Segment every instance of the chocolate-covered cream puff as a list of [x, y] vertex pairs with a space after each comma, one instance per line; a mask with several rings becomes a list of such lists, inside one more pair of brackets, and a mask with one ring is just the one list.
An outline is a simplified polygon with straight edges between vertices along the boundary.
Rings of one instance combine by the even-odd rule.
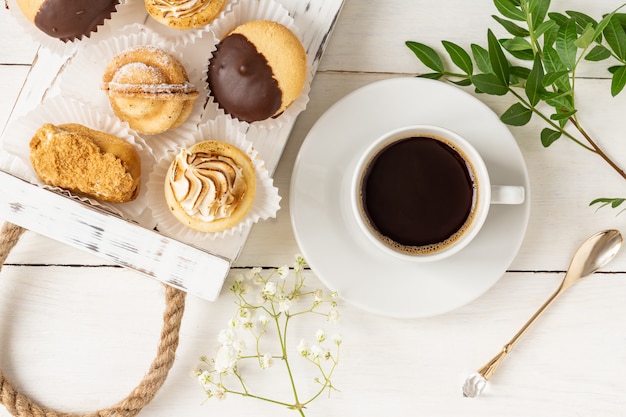
[[282, 24], [266, 20], [257, 20], [244, 23], [233, 30], [219, 42], [209, 62], [208, 81], [210, 92], [218, 106], [233, 117], [246, 122], [251, 122], [263, 120], [280, 115], [301, 93], [306, 79], [306, 55], [303, 45], [294, 33]]
[[120, 0], [16, 0], [21, 11], [35, 26], [48, 35], [66, 42], [82, 38], [83, 36], [90, 37], [91, 32], [96, 32], [98, 26], [103, 24], [116, 10]]

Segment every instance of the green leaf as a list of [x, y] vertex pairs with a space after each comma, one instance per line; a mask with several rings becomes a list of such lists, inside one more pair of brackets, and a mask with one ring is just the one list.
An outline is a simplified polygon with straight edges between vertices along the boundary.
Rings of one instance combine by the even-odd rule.
[[552, 20], [548, 20], [543, 22], [535, 29], [535, 37], [538, 38], [545, 34], [549, 30], [555, 27], [556, 23]]
[[546, 21], [554, 23], [545, 31], [543, 36], [544, 40], [544, 47], [547, 46], [551, 46], [555, 44], [558, 34], [560, 27], [557, 23], [552, 20]]
[[554, 12], [550, 12], [549, 14], [548, 12], [549, 19], [553, 21], [560, 27], [561, 27], [565, 26], [570, 19], [568, 16], [562, 15], [564, 14]]
[[550, 106], [554, 107], [557, 113], [564, 112], [570, 112], [575, 110], [573, 100], [573, 96], [571, 90], [566, 92], [545, 92], [541, 95], [541, 99], [547, 103]]
[[576, 111], [564, 111], [562, 112], [558, 112], [550, 116], [550, 119], [555, 120], [566, 120], [568, 119], [576, 113]]
[[591, 61], [601, 61], [610, 57], [611, 56], [611, 52], [605, 47], [601, 45], [596, 45], [585, 57], [586, 60]]
[[626, 84], [626, 66], [622, 66], [613, 73], [611, 87], [611, 92], [612, 96], [618, 95], [623, 89]]
[[490, 62], [493, 69], [494, 74], [501, 80], [504, 85], [508, 85], [509, 81], [509, 63], [506, 58], [502, 49], [499, 42], [491, 30], [490, 28], [488, 31], [488, 47]]
[[569, 17], [573, 18], [577, 25], [577, 32], [582, 33], [589, 24], [594, 28], [596, 28], [598, 24], [593, 18], [581, 12], [575, 11], [566, 11], [566, 13]]
[[496, 15], [492, 15], [492, 18], [502, 25], [507, 32], [514, 36], [525, 37], [529, 36], [530, 34], [528, 30], [520, 26], [509, 20], [503, 19]]
[[[536, 0], [532, 6], [530, 10], [533, 28], [535, 29], [535, 33], [537, 33], [537, 30], [540, 25], [543, 24], [550, 6], [550, 0]], [[535, 35], [538, 37], [540, 35]]]
[[499, 95], [497, 96], [505, 95], [509, 90], [508, 84], [504, 84], [498, 77], [491, 73], [487, 73], [485, 74], [476, 74], [471, 77], [472, 82], [479, 92], [481, 92], [492, 95]]
[[516, 37], [502, 41], [502, 46], [508, 51], [519, 51], [532, 50], [532, 47], [530, 43], [527, 39], [519, 37]]
[[453, 83], [460, 86], [468, 86], [472, 85], [472, 82], [470, 78], [465, 78], [463, 79], [454, 81], [450, 80]]
[[615, 65], [617, 66], [612, 66], [608, 68], [608, 71], [612, 74], [614, 74], [620, 67], [621, 69], [621, 65]]
[[443, 75], [443, 73], [437, 72], [433, 73], [425, 73], [417, 75], [418, 78], [424, 78], [437, 80], [441, 78]]
[[504, 16], [510, 19], [518, 21], [525, 21], [526, 19], [525, 13], [514, 3], [510, 0], [494, 0], [494, 3], [499, 12]]
[[512, 56], [518, 59], [526, 61], [533, 61], [534, 59], [534, 52], [531, 50], [511, 50], [513, 51], [508, 51]]
[[569, 19], [567, 23], [561, 27], [557, 35], [556, 44], [556, 50], [561, 60], [569, 70], [574, 68], [576, 64], [577, 47], [574, 43], [577, 38], [576, 25], [573, 19]]
[[511, 66], [510, 69], [510, 74], [519, 78], [524, 79], [528, 79], [528, 78], [530, 74], [530, 69], [524, 67], [518, 66]]
[[597, 198], [590, 202], [589, 206], [595, 205], [596, 204], [600, 204], [600, 208], [602, 208], [610, 204], [611, 208], [616, 208], [618, 207], [626, 201], [626, 198]]
[[568, 76], [570, 72], [566, 70], [564, 71], [550, 72], [545, 74], [542, 83], [544, 87], [547, 87]]
[[444, 68], [442, 60], [434, 49], [428, 46], [418, 42], [411, 41], [407, 41], [406, 45], [417, 57], [421, 62], [429, 68], [437, 72], [444, 72]]
[[626, 32], [614, 15], [608, 22], [606, 27], [603, 32], [607, 42], [611, 48], [620, 59], [625, 60], [626, 58]]
[[532, 111], [520, 103], [515, 103], [504, 112], [500, 118], [502, 122], [508, 125], [517, 126], [522, 126], [528, 123], [532, 116]]
[[548, 147], [561, 137], [561, 133], [560, 131], [556, 131], [549, 128], [544, 128], [541, 132], [541, 142], [543, 146], [547, 148]]
[[533, 66], [528, 77], [525, 88], [525, 92], [530, 102], [531, 106], [535, 106], [540, 100], [541, 95], [544, 90], [542, 80], [544, 76], [544, 72], [541, 59], [538, 55], [534, 61]]
[[449, 55], [454, 64], [456, 65], [467, 74], [470, 75], [473, 73], [473, 63], [470, 56], [463, 48], [456, 44], [452, 42], [443, 40], [442, 43]]
[[583, 31], [580, 37], [573, 42], [577, 48], [584, 49], [588, 47], [594, 40], [595, 29], [590, 22]]
[[487, 50], [481, 46], [476, 44], [471, 44], [471, 48], [474, 59], [478, 68], [484, 73], [491, 73], [493, 70], [490, 63], [489, 58], [489, 54]]
[[[548, 45], [544, 45], [544, 58], [543, 56], [545, 72], [552, 73], [564, 71], [569, 71], [565, 65], [561, 60], [559, 55], [553, 47]], [[562, 77], [557, 80], [555, 84], [559, 90], [566, 91], [571, 91], [571, 85], [568, 77]]]

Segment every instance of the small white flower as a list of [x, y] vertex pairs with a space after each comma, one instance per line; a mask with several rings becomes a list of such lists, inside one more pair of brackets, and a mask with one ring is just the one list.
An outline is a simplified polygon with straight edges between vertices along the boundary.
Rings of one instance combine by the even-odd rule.
[[216, 355], [214, 363], [215, 370], [220, 373], [228, 373], [233, 371], [237, 363], [238, 355], [238, 350], [234, 346], [230, 345], [221, 346]]
[[222, 400], [226, 398], [226, 394], [225, 389], [221, 386], [214, 386], [211, 391], [212, 395], [216, 397], [218, 400]]
[[273, 362], [273, 359], [270, 353], [265, 353], [260, 359], [260, 365], [262, 369], [267, 369], [272, 366]]
[[262, 291], [263, 295], [272, 296], [276, 294], [277, 288], [276, 283], [272, 281], [268, 281], [265, 285]]
[[323, 301], [323, 291], [320, 289], [316, 289], [314, 292], [314, 301], [317, 303], [319, 303]]
[[261, 314], [260, 316], [259, 314], [258, 320], [263, 327], [267, 326], [268, 322], [269, 324], [270, 318], [265, 314]]
[[260, 267], [255, 267], [246, 272], [245, 279], [246, 277], [249, 281], [250, 280], [254, 278], [260, 274], [262, 270]]
[[234, 329], [230, 328], [226, 328], [228, 329], [222, 329], [218, 334], [218, 341], [221, 345], [226, 346], [232, 346], [237, 340], [237, 334]]
[[316, 358], [324, 357], [326, 355], [327, 349], [326, 350], [323, 346], [316, 344], [312, 346], [310, 350], [313, 357]]
[[279, 301], [278, 310], [280, 311], [278, 312], [287, 313], [285, 314], [289, 313], [289, 309], [291, 308], [292, 302], [290, 299], [284, 298]]
[[319, 329], [316, 334], [317, 341], [320, 343], [324, 342], [326, 339], [326, 334], [324, 330], [323, 329]]
[[335, 309], [333, 309], [329, 311], [328, 316], [328, 320], [333, 323], [337, 323], [339, 320], [339, 314], [337, 310]]
[[298, 273], [302, 271], [303, 267], [306, 262], [305, 261], [301, 254], [297, 254], [295, 257], [295, 262], [293, 267], [295, 272]]
[[252, 319], [252, 313], [249, 309], [245, 308], [240, 308], [237, 314], [238, 319], [239, 319], [244, 323], [249, 323]]
[[332, 337], [333, 342], [338, 346], [342, 344], [343, 338], [341, 334], [334, 334]]
[[309, 356], [311, 352], [310, 351], [308, 342], [304, 339], [301, 339], [297, 347], [297, 349], [301, 356], [305, 357]]
[[207, 391], [211, 389], [213, 385], [211, 378], [211, 374], [209, 371], [203, 370], [205, 371], [202, 371], [197, 375], [197, 379], [200, 384], [205, 391]]
[[235, 329], [239, 327], [239, 321], [236, 319], [234, 318], [228, 321], [228, 328], [233, 329]]
[[276, 271], [280, 278], [284, 280], [288, 275], [290, 270], [288, 265], [284, 265], [280, 267], [276, 270]]

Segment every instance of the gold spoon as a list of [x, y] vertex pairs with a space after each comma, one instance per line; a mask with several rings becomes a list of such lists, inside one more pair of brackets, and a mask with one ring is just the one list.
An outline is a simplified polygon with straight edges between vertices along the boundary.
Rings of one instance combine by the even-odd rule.
[[467, 378], [463, 386], [463, 396], [468, 397], [476, 397], [480, 395], [489, 379], [495, 372], [506, 356], [510, 353], [514, 346], [536, 320], [552, 303], [561, 293], [583, 278], [595, 272], [612, 260], [619, 250], [623, 240], [619, 230], [607, 230], [595, 234], [582, 243], [572, 258], [567, 272], [558, 288], [550, 297], [534, 314], [502, 349], [500, 352], [475, 373]]

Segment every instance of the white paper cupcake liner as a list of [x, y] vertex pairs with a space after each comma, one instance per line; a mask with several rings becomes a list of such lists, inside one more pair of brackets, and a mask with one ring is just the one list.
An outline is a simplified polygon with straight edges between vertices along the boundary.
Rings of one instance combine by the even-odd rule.
[[189, 137], [197, 131], [196, 127], [200, 119], [207, 89], [201, 70], [208, 56], [215, 46], [215, 41], [211, 32], [201, 32], [197, 39], [183, 47], [167, 40], [155, 32], [139, 23], [123, 27], [118, 34], [81, 51], [72, 59], [61, 74], [55, 85], [54, 93], [67, 96], [79, 97], [111, 115], [116, 117], [111, 107], [107, 94], [101, 89], [102, 77], [108, 64], [115, 55], [132, 48], [145, 45], [155, 46], [175, 56], [183, 65], [187, 72], [190, 82], [196, 86], [201, 95], [195, 101], [193, 109], [188, 119], [179, 127], [159, 134], [147, 135], [137, 132], [145, 141], [148, 146], [154, 153], [157, 160], [164, 156], [153, 150], [160, 149], [171, 149], [181, 142], [181, 138]]
[[264, 161], [260, 159], [251, 142], [246, 139], [245, 133], [239, 130], [237, 124], [225, 119], [221, 119], [202, 125], [194, 137], [186, 143], [184, 147], [189, 147], [195, 143], [207, 140], [219, 140], [235, 146], [248, 154], [254, 164], [256, 175], [256, 193], [252, 208], [241, 222], [229, 229], [214, 233], [205, 233], [196, 231], [180, 223], [170, 211], [164, 196], [164, 187], [166, 175], [169, 167], [174, 158], [181, 148], [173, 149], [168, 156], [156, 164], [153, 171], [150, 175], [147, 186], [147, 204], [157, 225], [157, 230], [170, 237], [192, 245], [202, 246], [199, 242], [218, 239], [241, 234], [255, 223], [261, 220], [275, 217], [280, 207], [280, 198], [277, 188], [273, 186], [273, 181], [265, 167]]
[[64, 42], [56, 38], [49, 36], [45, 33], [37, 28], [34, 23], [28, 20], [19, 7], [16, 0], [6, 0], [9, 9], [10, 15], [19, 25], [25, 34], [48, 50], [57, 55], [64, 56], [70, 56], [76, 52], [79, 48], [94, 44], [107, 37], [112, 35], [113, 30], [110, 26], [111, 20], [118, 16], [115, 16], [122, 13], [127, 6], [128, 0], [120, 0], [120, 4], [116, 5], [116, 11], [111, 14], [111, 18], [105, 20], [102, 24], [98, 26], [96, 31], [90, 33], [89, 36], [84, 36], [80, 39], [69, 42]]
[[[281, 24], [288, 28], [297, 36], [302, 39], [293, 19], [282, 5], [273, 0], [242, 0], [233, 5], [231, 10], [212, 24], [211, 29], [218, 42], [236, 27], [246, 22], [256, 20], [270, 20]], [[259, 128], [272, 129], [277, 129], [293, 121], [307, 106], [309, 99], [309, 95], [313, 74], [309, 57], [307, 57], [307, 75], [301, 94], [284, 112], [276, 117], [250, 123], [235, 119], [221, 109], [209, 92], [205, 109], [202, 118], [202, 122], [222, 117], [230, 118], [245, 126], [252, 125]], [[206, 81], [208, 75], [208, 61], [203, 75]]]
[[126, 219], [139, 222], [141, 215], [145, 210], [145, 200], [147, 192], [147, 184], [148, 174], [154, 164], [154, 159], [142, 139], [133, 134], [126, 123], [122, 123], [116, 118], [88, 106], [76, 99], [60, 97], [56, 96], [47, 100], [22, 116], [14, 120], [7, 128], [3, 135], [3, 149], [20, 160], [25, 170], [18, 171], [15, 165], [9, 168], [13, 174], [42, 187], [57, 189], [46, 185], [41, 181], [32, 167], [30, 160], [30, 142], [35, 133], [42, 125], [49, 123], [57, 125], [67, 123], [77, 123], [87, 127], [117, 136], [127, 141], [135, 146], [140, 156], [141, 162], [142, 175], [139, 194], [135, 200], [125, 203], [113, 203], [103, 202], [83, 196], [73, 196], [79, 200], [100, 207], [104, 207]]

